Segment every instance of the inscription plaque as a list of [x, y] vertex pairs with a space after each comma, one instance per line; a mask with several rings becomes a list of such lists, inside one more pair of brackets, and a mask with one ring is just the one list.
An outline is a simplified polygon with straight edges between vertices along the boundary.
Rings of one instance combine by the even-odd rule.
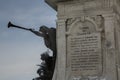
[[100, 74], [102, 71], [102, 61], [101, 46], [101, 38], [100, 33], [90, 33], [92, 34], [87, 34], [79, 35], [69, 36], [68, 39], [68, 52], [69, 62], [71, 74], [74, 76], [81, 76], [79, 75], [86, 76], [91, 76]]

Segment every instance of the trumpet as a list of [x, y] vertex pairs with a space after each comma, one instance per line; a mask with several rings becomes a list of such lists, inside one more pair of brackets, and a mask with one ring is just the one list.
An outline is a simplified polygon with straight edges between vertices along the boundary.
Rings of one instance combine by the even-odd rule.
[[7, 27], [9, 27], [7, 28], [13, 27], [21, 29], [27, 30], [31, 31], [30, 30], [29, 28], [25, 28], [20, 26], [14, 25], [13, 23], [9, 22]]

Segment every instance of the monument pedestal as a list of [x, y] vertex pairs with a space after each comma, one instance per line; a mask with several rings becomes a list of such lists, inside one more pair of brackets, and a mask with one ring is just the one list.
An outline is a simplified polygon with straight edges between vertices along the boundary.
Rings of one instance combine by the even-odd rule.
[[120, 0], [46, 0], [48, 4], [52, 7], [57, 10], [58, 14], [57, 27], [57, 60], [55, 72], [53, 80], [120, 80], [120, 29]]

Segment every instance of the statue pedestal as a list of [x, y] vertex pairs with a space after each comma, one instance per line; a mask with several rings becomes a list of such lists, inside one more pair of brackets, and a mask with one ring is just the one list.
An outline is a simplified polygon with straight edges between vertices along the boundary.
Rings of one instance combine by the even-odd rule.
[[119, 60], [120, 54], [120, 36], [119, 38], [120, 32], [120, 1], [118, 0], [46, 0], [48, 4], [52, 7], [57, 10], [58, 14], [57, 27], [57, 56], [56, 67], [55, 71], [54, 78], [53, 80], [120, 80], [120, 58]]

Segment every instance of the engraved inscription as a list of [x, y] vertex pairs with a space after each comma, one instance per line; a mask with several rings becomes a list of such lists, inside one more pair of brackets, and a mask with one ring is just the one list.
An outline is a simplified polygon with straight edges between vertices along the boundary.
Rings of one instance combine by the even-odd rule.
[[101, 59], [102, 61], [101, 48], [101, 40], [100, 33], [93, 33], [91, 34], [86, 34], [77, 36], [73, 35], [75, 36], [69, 36], [68, 39], [68, 46], [70, 61], [70, 66], [72, 75], [76, 76], [81, 75], [99, 75], [97, 74], [101, 73], [102, 69], [102, 63]]

